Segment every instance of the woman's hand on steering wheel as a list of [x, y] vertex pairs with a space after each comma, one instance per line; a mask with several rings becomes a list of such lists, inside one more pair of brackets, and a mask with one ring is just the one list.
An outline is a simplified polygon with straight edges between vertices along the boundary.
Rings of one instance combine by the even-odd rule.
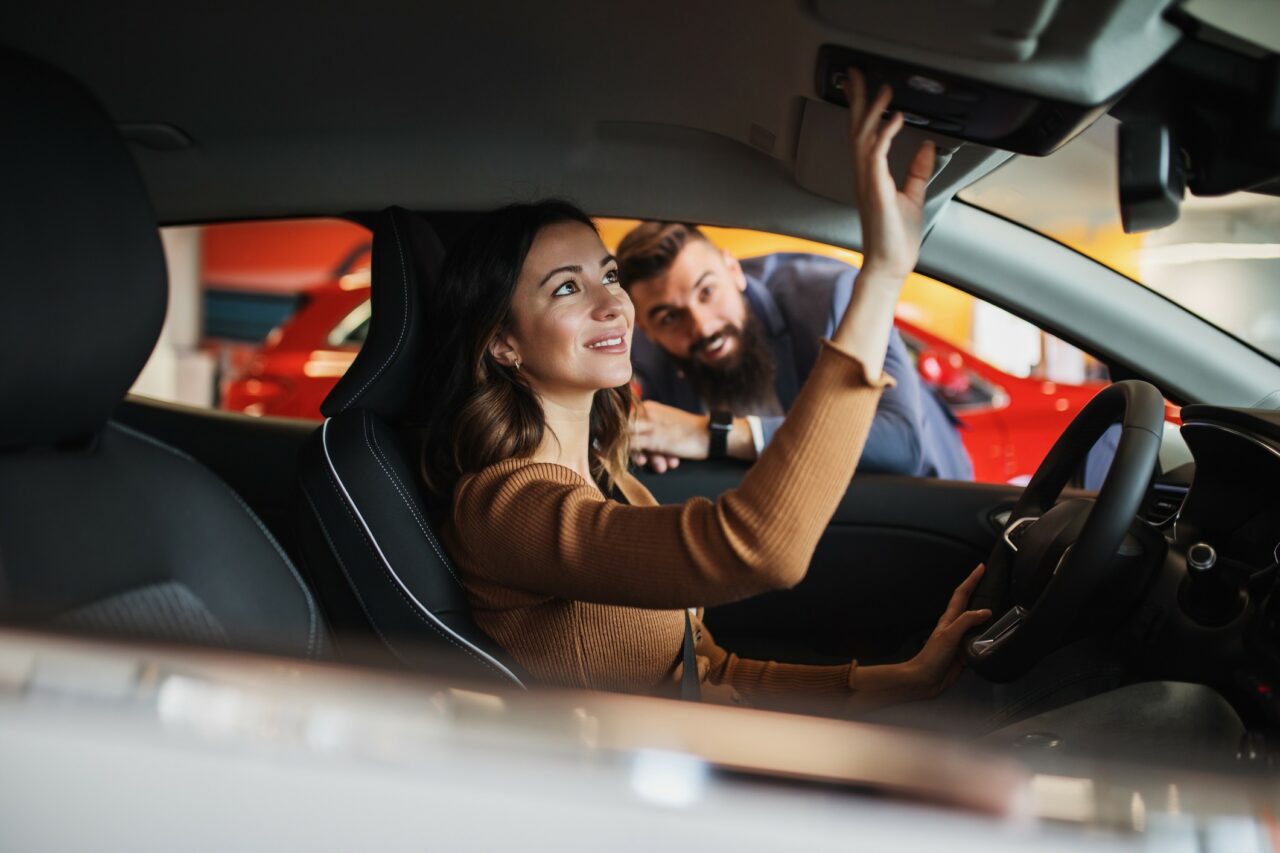
[[913, 688], [910, 692], [917, 698], [931, 698], [937, 696], [954, 682], [963, 668], [963, 662], [959, 652], [966, 633], [991, 617], [989, 609], [966, 610], [968, 603], [984, 572], [984, 565], [980, 564], [955, 590], [947, 607], [925, 645], [917, 655], [902, 665]]
[[854, 713], [888, 705], [936, 697], [952, 684], [962, 670], [962, 659], [959, 653], [965, 633], [990, 618], [991, 610], [966, 610], [970, 598], [984, 572], [984, 565], [979, 565], [955, 590], [947, 607], [924, 647], [915, 657], [904, 663], [856, 667], [850, 684], [855, 692], [848, 707]]

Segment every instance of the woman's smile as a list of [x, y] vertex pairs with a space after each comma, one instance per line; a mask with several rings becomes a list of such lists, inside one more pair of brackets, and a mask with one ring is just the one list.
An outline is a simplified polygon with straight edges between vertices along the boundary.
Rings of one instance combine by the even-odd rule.
[[586, 348], [597, 353], [617, 355], [625, 355], [629, 353], [629, 344], [627, 337], [626, 330], [613, 330], [597, 337], [585, 344]]

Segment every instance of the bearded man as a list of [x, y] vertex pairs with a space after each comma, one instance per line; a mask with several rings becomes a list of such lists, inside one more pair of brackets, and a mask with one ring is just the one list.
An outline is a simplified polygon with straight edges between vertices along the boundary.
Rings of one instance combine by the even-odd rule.
[[[730, 458], [753, 460], [773, 436], [817, 358], [820, 338], [830, 336], [850, 302], [858, 269], [823, 256], [793, 253], [776, 254], [741, 261], [715, 246], [695, 225], [647, 221], [629, 232], [617, 249], [621, 281], [634, 303], [637, 331], [632, 350], [635, 372], [645, 403], [633, 429], [632, 445], [636, 461], [662, 473], [681, 459]], [[890, 338], [884, 369], [897, 383], [883, 392], [857, 471], [972, 480], [973, 468], [957, 432], [958, 421], [942, 401], [921, 380], [896, 328]]]

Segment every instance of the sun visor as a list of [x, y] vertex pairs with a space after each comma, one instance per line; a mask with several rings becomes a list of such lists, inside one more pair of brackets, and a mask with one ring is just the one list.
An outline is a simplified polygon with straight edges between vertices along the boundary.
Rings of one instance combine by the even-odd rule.
[[[801, 187], [818, 195], [847, 204], [854, 204], [853, 173], [849, 144], [849, 110], [809, 99], [804, 105], [795, 164], [795, 179]], [[933, 177], [938, 176], [947, 166], [958, 143], [905, 126], [889, 151], [889, 167], [894, 178], [901, 186], [915, 150], [924, 139], [933, 139], [939, 149]]]
[[[797, 184], [809, 192], [845, 204], [854, 205], [853, 172], [848, 143], [848, 110], [810, 99], [804, 103], [796, 153], [794, 178]], [[899, 185], [904, 179], [912, 157], [922, 140], [932, 139], [937, 147], [938, 155], [933, 175], [928, 186], [925, 211], [927, 227], [956, 192], [991, 171], [1012, 156], [1009, 152], [955, 140], [908, 126], [903, 128], [889, 153], [889, 168]]]

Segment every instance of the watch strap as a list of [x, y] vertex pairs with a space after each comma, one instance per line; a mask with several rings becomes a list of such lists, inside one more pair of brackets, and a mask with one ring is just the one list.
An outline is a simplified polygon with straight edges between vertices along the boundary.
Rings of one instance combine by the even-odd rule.
[[722, 459], [727, 457], [728, 437], [733, 426], [734, 415], [728, 410], [714, 410], [709, 413], [708, 425], [709, 433], [709, 449], [708, 458], [713, 459]]

